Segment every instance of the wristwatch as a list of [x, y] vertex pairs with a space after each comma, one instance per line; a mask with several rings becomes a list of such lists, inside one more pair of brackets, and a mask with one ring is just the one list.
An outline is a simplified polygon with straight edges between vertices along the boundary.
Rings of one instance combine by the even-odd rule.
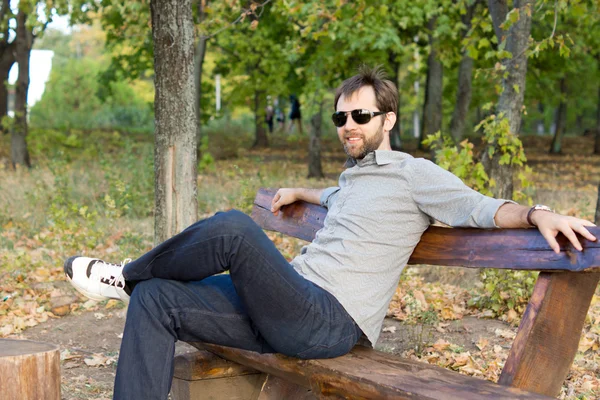
[[531, 217], [532, 213], [537, 210], [547, 211], [553, 213], [554, 213], [554, 210], [553, 210], [549, 207], [545, 205], [537, 204], [530, 208], [530, 209], [527, 214], [527, 223], [531, 226], [537, 226], [532, 222]]

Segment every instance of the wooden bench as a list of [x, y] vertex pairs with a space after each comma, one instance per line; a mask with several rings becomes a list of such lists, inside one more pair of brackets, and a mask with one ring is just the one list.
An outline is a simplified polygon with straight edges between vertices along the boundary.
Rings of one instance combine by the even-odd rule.
[[[564, 236], [558, 238], [562, 253], [556, 255], [536, 229], [485, 230], [429, 227], [409, 260], [409, 264], [417, 264], [541, 271], [499, 380], [498, 384], [464, 375], [438, 367], [408, 360], [357, 345], [349, 354], [338, 358], [322, 360], [300, 360], [277, 354], [261, 354], [204, 343], [190, 343], [202, 351], [195, 354], [176, 358], [173, 394], [175, 400], [200, 399], [412, 399], [539, 399], [557, 396], [576, 354], [586, 314], [600, 277], [600, 243], [583, 240], [584, 252], [577, 252]], [[319, 206], [301, 202], [286, 207], [276, 217], [269, 211], [274, 190], [261, 189], [255, 200], [252, 217], [261, 227], [310, 241], [322, 226], [327, 210]], [[211, 397], [205, 389], [211, 384], [216, 397]], [[221, 391], [239, 386], [240, 390], [226, 393]], [[600, 238], [600, 228], [589, 229]]]

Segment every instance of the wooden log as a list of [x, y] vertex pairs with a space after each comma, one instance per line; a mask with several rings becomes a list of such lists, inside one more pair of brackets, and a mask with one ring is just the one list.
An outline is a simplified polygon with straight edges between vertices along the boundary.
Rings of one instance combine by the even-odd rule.
[[[478, 268], [494, 268], [520, 270], [553, 271], [586, 271], [591, 272], [600, 270], [600, 241], [591, 242], [578, 236], [585, 251], [581, 252], [574, 249], [565, 236], [561, 234], [556, 238], [561, 248], [560, 254], [555, 254], [537, 229], [507, 229], [491, 230], [460, 228], [447, 228], [432, 226], [425, 232], [410, 258], [407, 264], [421, 264]], [[303, 202], [297, 202], [282, 208], [281, 212], [276, 217], [270, 210], [271, 199], [276, 191], [267, 189], [260, 189], [256, 196], [252, 217], [264, 229], [276, 231], [305, 240], [311, 241], [322, 226], [328, 210], [320, 206]], [[600, 227], [589, 227], [590, 232], [600, 238]]]
[[196, 347], [205, 349], [222, 357], [276, 376], [293, 383], [310, 389], [321, 399], [390, 399], [453, 400], [550, 399], [545, 396], [510, 387], [503, 387], [487, 381], [463, 375], [439, 367], [404, 359], [357, 345], [349, 354], [332, 359], [301, 360], [277, 354], [260, 354], [249, 351], [203, 343], [189, 343]]
[[24, 340], [0, 339], [0, 399], [5, 400], [60, 400], [61, 396], [60, 387], [60, 352], [57, 346], [50, 344]]
[[499, 380], [499, 384], [521, 388], [525, 390], [552, 396], [557, 396], [576, 354], [585, 318], [600, 277], [600, 273], [588, 274], [579, 274], [570, 272], [556, 273], [541, 272], [539, 276], [506, 363]]

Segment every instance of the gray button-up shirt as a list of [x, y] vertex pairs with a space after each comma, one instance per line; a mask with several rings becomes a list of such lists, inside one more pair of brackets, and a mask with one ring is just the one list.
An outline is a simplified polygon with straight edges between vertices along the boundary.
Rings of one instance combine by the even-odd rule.
[[499, 207], [507, 201], [494, 199], [483, 195], [469, 188], [456, 176], [425, 159], [416, 159], [406, 153], [378, 150], [355, 162], [340, 175], [339, 186], [326, 189], [321, 196], [321, 204], [329, 209], [322, 229], [318, 231], [314, 240], [291, 262], [295, 269], [306, 278], [334, 295], [356, 322], [373, 345], [377, 342], [383, 321], [399, 280], [400, 275], [422, 234], [434, 219], [454, 227], [496, 228], [494, 217]]

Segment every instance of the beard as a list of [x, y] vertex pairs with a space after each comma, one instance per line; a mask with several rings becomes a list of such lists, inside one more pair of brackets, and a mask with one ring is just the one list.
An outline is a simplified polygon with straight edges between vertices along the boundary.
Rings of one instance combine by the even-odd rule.
[[363, 144], [359, 147], [351, 146], [346, 142], [344, 142], [344, 150], [347, 155], [352, 158], [357, 159], [362, 159], [369, 153], [374, 151], [378, 149], [383, 141], [384, 137], [383, 132], [383, 123], [381, 125], [375, 134], [367, 139], [363, 134], [360, 137]]

